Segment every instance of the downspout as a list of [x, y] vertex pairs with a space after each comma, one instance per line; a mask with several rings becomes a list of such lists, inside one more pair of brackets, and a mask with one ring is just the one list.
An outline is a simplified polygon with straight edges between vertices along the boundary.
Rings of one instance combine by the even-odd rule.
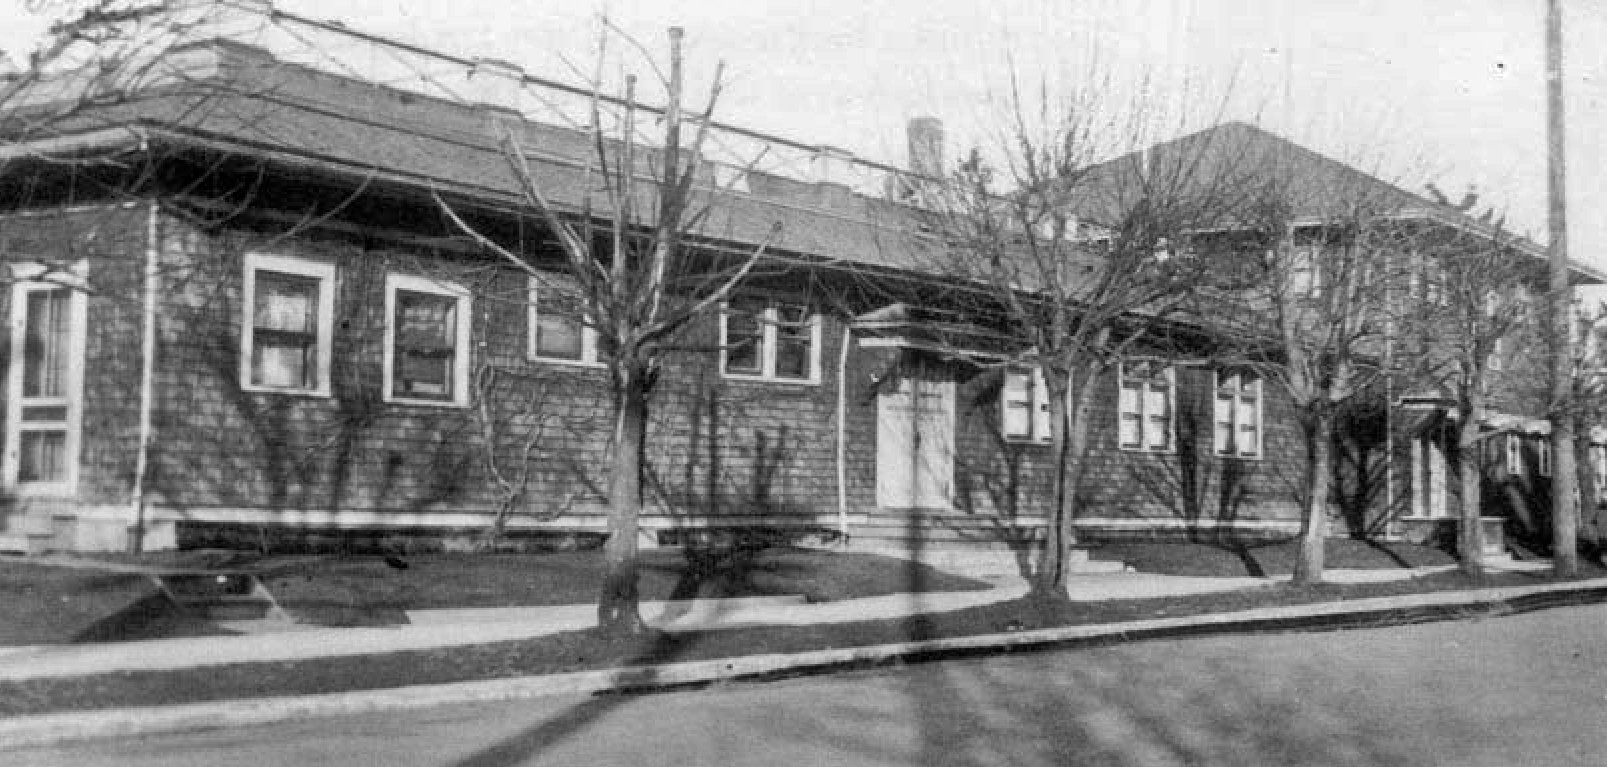
[[838, 528], [843, 542], [847, 542], [850, 534], [848, 514], [846, 451], [846, 438], [847, 362], [852, 339], [852, 321], [844, 323], [837, 370], [836, 435], [836, 458], [838, 517]]
[[146, 529], [145, 479], [147, 474], [152, 427], [153, 391], [158, 289], [158, 227], [159, 205], [154, 198], [149, 205], [147, 220], [147, 239], [144, 263], [144, 299], [142, 311], [141, 366], [138, 435], [135, 472], [131, 498], [133, 524], [130, 530], [129, 547], [133, 553], [142, 553]]

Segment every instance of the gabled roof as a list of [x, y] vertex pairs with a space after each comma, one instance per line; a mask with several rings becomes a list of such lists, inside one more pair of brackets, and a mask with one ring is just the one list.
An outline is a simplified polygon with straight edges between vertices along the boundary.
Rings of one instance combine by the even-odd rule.
[[[1373, 215], [1429, 221], [1487, 237], [1504, 236], [1519, 251], [1544, 259], [1547, 250], [1533, 241], [1498, 231], [1494, 225], [1458, 209], [1411, 192], [1352, 165], [1331, 158], [1247, 122], [1233, 120], [1105, 162], [1090, 170], [1085, 212], [1093, 221], [1106, 222], [1132, 198], [1141, 174], [1157, 180], [1150, 183], [1186, 197], [1241, 193], [1241, 202], [1256, 191], [1276, 185], [1294, 223], [1319, 223], [1343, 218], [1353, 207], [1364, 207]], [[1607, 282], [1607, 275], [1577, 261], [1572, 265], [1577, 277], [1590, 282]], [[1228, 212], [1218, 225], [1228, 228], [1245, 223]], [[1227, 212], [1236, 206], [1224, 205]]]

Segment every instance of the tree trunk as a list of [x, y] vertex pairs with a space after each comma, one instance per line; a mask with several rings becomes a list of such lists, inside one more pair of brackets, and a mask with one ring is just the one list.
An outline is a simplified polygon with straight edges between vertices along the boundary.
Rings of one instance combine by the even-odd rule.
[[598, 626], [605, 636], [620, 636], [640, 633], [644, 628], [639, 612], [638, 573], [638, 543], [639, 521], [642, 504], [642, 460], [648, 411], [644, 371], [632, 368], [621, 371], [615, 396], [616, 424], [609, 497], [608, 538], [604, 548], [604, 577], [598, 603]]
[[1089, 435], [1088, 412], [1097, 383], [1098, 371], [1085, 372], [1081, 388], [1072, 388], [1070, 380], [1058, 385], [1059, 392], [1054, 391], [1055, 385], [1051, 385], [1049, 405], [1053, 424], [1051, 453], [1055, 456], [1051, 513], [1043, 565], [1037, 574], [1035, 588], [1041, 592], [1063, 594], [1070, 572], [1068, 564], [1071, 550], [1078, 542], [1075, 529], [1077, 514], [1077, 496], [1085, 466]]
[[1321, 583], [1323, 579], [1325, 546], [1327, 534], [1327, 504], [1332, 478], [1332, 454], [1333, 416], [1326, 411], [1313, 415], [1309, 433], [1311, 454], [1309, 468], [1308, 494], [1302, 516], [1299, 553], [1292, 580], [1297, 584]]
[[1461, 486], [1459, 505], [1459, 524], [1457, 546], [1461, 569], [1471, 578], [1478, 580], [1483, 578], [1483, 538], [1481, 524], [1482, 495], [1481, 488], [1482, 477], [1477, 440], [1478, 425], [1473, 414], [1479, 410], [1476, 406], [1461, 414], [1456, 445], [1456, 464]]

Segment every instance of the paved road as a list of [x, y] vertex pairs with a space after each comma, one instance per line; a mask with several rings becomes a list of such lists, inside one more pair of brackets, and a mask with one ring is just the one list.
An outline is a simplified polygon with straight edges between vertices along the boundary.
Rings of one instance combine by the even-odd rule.
[[1482, 620], [1363, 631], [1148, 642], [1118, 647], [926, 664], [904, 668], [637, 697], [557, 698], [493, 706], [466, 706], [0, 754], [0, 762], [16, 765], [415, 765], [466, 767], [526, 765], [1167, 765], [1607, 765], [1607, 607], [1596, 606]]

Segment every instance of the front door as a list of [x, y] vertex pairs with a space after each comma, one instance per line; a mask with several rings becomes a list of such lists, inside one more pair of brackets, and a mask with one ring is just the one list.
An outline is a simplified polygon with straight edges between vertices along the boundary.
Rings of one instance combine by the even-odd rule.
[[944, 508], [950, 506], [952, 497], [954, 410], [955, 390], [953, 382], [903, 378], [896, 385], [884, 388], [878, 396], [878, 434], [877, 473], [878, 505], [888, 508]]
[[1447, 468], [1445, 451], [1435, 431], [1414, 437], [1412, 444], [1412, 515], [1419, 517], [1447, 517]]
[[20, 282], [13, 284], [12, 295], [8, 390], [4, 440], [3, 484], [25, 494], [72, 493], [77, 480], [86, 304], [84, 292], [57, 284], [41, 282]]

